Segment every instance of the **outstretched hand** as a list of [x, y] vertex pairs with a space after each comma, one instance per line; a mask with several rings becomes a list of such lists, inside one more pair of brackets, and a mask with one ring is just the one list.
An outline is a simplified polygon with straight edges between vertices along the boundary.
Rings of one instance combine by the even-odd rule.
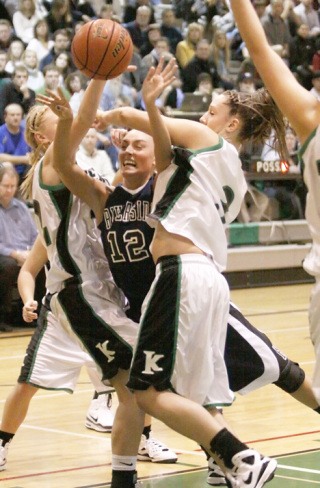
[[164, 89], [172, 83], [175, 79], [175, 74], [178, 68], [175, 58], [171, 59], [165, 67], [164, 65], [165, 59], [162, 57], [157, 67], [151, 67], [143, 83], [142, 88], [142, 94], [145, 104], [154, 103], [156, 99], [160, 96]]
[[70, 106], [68, 102], [63, 93], [62, 89], [59, 86], [58, 91], [58, 95], [50, 90], [46, 90], [47, 95], [37, 95], [36, 101], [41, 103], [47, 106], [62, 120], [68, 120], [73, 119], [73, 114]]

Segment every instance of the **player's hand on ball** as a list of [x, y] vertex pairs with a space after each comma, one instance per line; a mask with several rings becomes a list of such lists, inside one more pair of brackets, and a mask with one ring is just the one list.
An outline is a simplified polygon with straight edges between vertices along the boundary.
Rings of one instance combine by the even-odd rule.
[[47, 106], [62, 120], [66, 120], [73, 119], [73, 114], [70, 106], [67, 100], [64, 96], [62, 89], [59, 86], [58, 91], [58, 95], [50, 90], [46, 91], [47, 95], [38, 95], [35, 100]]

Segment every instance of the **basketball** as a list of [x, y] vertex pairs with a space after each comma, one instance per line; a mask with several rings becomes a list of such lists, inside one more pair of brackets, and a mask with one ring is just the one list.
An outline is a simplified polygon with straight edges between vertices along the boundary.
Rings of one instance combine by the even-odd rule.
[[130, 35], [127, 30], [118, 23], [108, 19], [97, 19], [84, 24], [75, 35], [72, 42], [71, 49], [73, 60], [76, 67], [85, 75], [90, 78], [99, 79], [110, 79], [115, 77], [124, 72], [130, 63], [133, 51], [133, 44]]

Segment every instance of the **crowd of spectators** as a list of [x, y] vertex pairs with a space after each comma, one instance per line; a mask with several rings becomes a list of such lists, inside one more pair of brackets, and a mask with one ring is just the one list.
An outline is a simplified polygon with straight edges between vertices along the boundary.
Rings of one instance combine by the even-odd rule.
[[[225, 0], [111, 0], [0, 0], [0, 162], [9, 162], [15, 166], [21, 183], [28, 169], [28, 157], [30, 150], [24, 139], [24, 118], [29, 109], [36, 101], [36, 95], [49, 89], [55, 91], [61, 86], [75, 113], [79, 107], [87, 80], [74, 66], [70, 50], [73, 36], [84, 23], [97, 18], [108, 18], [123, 24], [130, 33], [134, 46], [134, 51], [131, 63], [137, 66], [136, 72], [127, 72], [116, 78], [107, 82], [101, 102], [101, 108], [106, 109], [124, 105], [131, 105], [145, 110], [140, 91], [143, 80], [149, 68], [158, 64], [160, 56], [168, 60], [174, 56], [179, 67], [176, 79], [157, 100], [157, 105], [162, 112], [172, 116], [181, 108], [185, 93], [210, 95], [223, 90], [235, 88], [242, 91], [252, 91], [260, 88], [262, 84], [239, 33]], [[270, 44], [288, 65], [301, 84], [320, 99], [320, 12], [318, 0], [252, 0], [256, 9]], [[117, 150], [112, 146], [107, 133], [91, 135], [80, 150], [80, 154], [101, 159], [105, 152], [110, 174], [117, 170]], [[266, 148], [251, 148], [243, 148], [244, 158], [268, 157]], [[266, 184], [268, 195], [284, 194], [283, 189], [287, 185], [278, 183], [272, 187], [280, 188], [280, 192], [271, 191]], [[296, 158], [287, 158], [292, 162], [288, 170], [298, 174], [299, 168]], [[297, 218], [297, 211], [285, 213], [285, 218]], [[297, 143], [292, 151], [297, 151]], [[237, 71], [231, 68], [236, 65]]]

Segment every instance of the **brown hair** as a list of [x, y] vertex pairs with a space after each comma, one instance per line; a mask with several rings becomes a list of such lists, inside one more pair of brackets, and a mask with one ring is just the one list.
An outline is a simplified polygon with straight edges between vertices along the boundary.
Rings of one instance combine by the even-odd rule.
[[39, 144], [35, 136], [39, 129], [43, 116], [48, 109], [48, 107], [43, 105], [34, 105], [29, 111], [26, 118], [26, 122], [25, 139], [27, 143], [32, 149], [29, 160], [30, 166], [31, 166], [20, 188], [24, 197], [29, 198], [31, 197], [32, 187], [32, 183], [35, 166], [38, 161], [44, 154], [48, 146], [43, 144]]
[[280, 155], [286, 160], [287, 154], [285, 136], [287, 124], [282, 114], [266, 89], [262, 88], [251, 94], [240, 92], [233, 90], [224, 92], [224, 95], [230, 100], [226, 103], [230, 106], [230, 115], [238, 115], [241, 120], [241, 125], [239, 133], [239, 139], [241, 143], [250, 140], [256, 143], [264, 143], [269, 139], [274, 130], [276, 134], [275, 148]]

